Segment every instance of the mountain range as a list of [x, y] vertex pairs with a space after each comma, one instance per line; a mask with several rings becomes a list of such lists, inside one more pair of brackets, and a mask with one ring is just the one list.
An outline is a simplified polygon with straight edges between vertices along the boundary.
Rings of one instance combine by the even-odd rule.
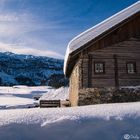
[[45, 85], [56, 86], [64, 85], [65, 83], [65, 79], [63, 73], [63, 60], [46, 57], [29, 55], [16, 54], [9, 52], [0, 52], [0, 86], [4, 86], [23, 85], [34, 86]]

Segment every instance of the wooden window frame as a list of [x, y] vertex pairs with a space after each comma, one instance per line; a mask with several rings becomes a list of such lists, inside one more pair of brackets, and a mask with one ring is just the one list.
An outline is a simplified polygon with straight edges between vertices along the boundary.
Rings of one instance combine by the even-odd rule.
[[[129, 61], [127, 62], [126, 63], [126, 68], [127, 74], [132, 75], [136, 74], [137, 73], [136, 62], [137, 61]], [[134, 73], [129, 73], [128, 70], [128, 64], [133, 64], [134, 66]]]
[[[99, 61], [94, 61], [94, 74], [99, 75], [105, 74], [105, 62]], [[96, 72], [95, 64], [96, 65], [97, 64], [103, 64], [103, 72]]]

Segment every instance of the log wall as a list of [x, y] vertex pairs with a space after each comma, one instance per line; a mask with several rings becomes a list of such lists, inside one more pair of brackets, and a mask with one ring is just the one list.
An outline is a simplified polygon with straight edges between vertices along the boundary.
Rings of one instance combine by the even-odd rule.
[[[125, 86], [140, 85], [140, 39], [137, 39], [137, 41], [132, 39], [132, 40], [130, 39], [129, 41], [125, 41], [121, 43], [113, 45], [113, 46], [98, 50], [94, 51], [95, 52], [90, 52], [90, 66], [92, 66], [88, 68], [88, 72], [89, 70], [91, 74], [92, 75], [88, 77], [90, 82], [90, 87], [114, 87], [115, 85], [115, 64], [114, 53], [116, 56], [118, 67], [117, 69], [118, 73], [118, 82], [119, 86]], [[103, 74], [95, 74], [94, 71], [94, 62], [104, 62], [105, 66], [105, 73]], [[136, 63], [136, 73], [134, 74], [128, 74], [127, 71], [127, 64], [128, 62], [132, 62]]]

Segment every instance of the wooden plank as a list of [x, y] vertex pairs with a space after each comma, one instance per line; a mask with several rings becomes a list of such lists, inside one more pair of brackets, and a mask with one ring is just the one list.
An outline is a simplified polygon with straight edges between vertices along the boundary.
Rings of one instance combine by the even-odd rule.
[[47, 107], [45, 108], [50, 107], [60, 107], [61, 106], [60, 101], [61, 100], [40, 100], [40, 107], [42, 108]]

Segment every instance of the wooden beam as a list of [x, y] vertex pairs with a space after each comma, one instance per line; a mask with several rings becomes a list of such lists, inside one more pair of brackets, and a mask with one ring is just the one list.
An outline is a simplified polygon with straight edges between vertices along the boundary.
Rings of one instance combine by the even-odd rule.
[[92, 59], [91, 55], [89, 55], [88, 60], [88, 87], [89, 89], [92, 85], [92, 82], [91, 84], [92, 80]]
[[117, 55], [113, 55], [114, 60], [114, 64], [115, 78], [115, 88], [118, 89], [119, 87], [119, 83], [118, 70], [118, 62]]

